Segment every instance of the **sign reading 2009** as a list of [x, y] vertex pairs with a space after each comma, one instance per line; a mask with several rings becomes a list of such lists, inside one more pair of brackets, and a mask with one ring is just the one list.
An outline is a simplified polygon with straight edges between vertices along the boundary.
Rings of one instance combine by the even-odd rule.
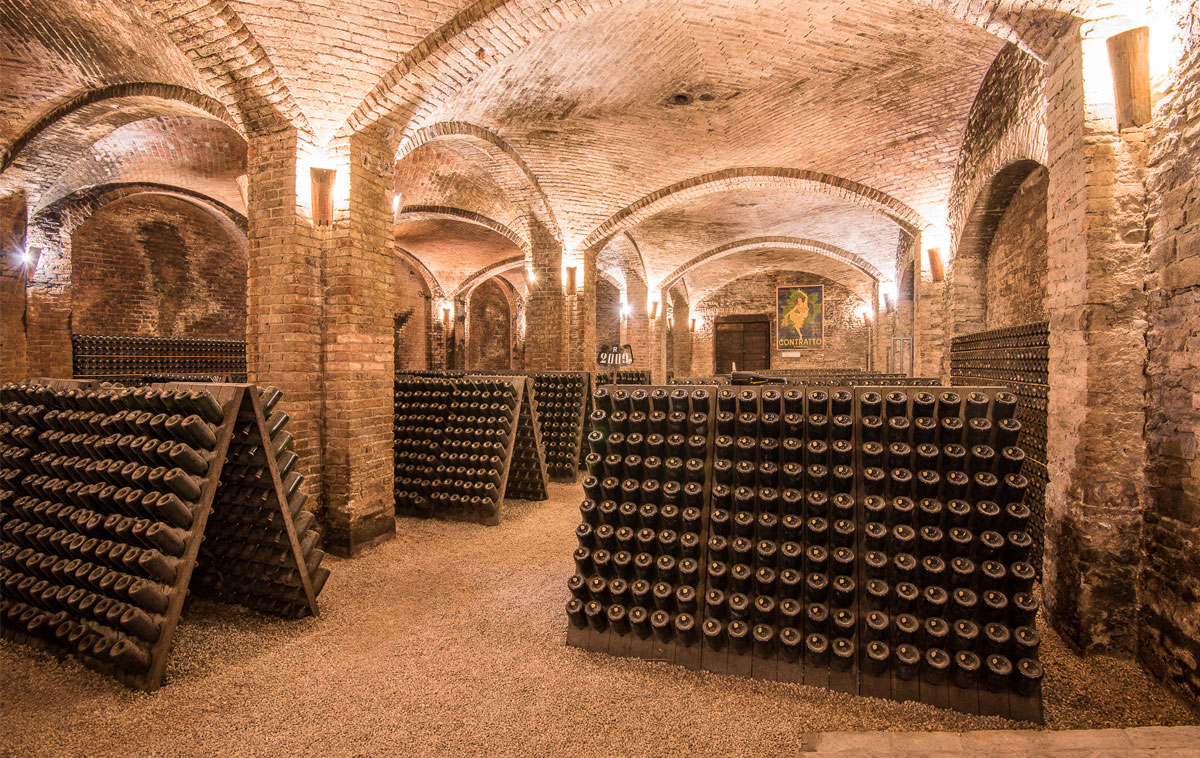
[[777, 287], [777, 319], [776, 350], [781, 350], [824, 349], [823, 320], [823, 285], [805, 285]]

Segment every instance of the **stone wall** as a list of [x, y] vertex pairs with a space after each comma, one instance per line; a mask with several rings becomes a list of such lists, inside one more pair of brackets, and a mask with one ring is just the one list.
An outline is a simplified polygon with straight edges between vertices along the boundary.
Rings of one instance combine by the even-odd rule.
[[697, 328], [691, 341], [691, 373], [700, 377], [714, 373], [714, 323], [719, 316], [761, 314], [768, 316], [772, 323], [772, 338], [776, 330], [775, 299], [777, 286], [820, 284], [825, 286], [823, 303], [825, 349], [800, 351], [800, 357], [785, 357], [773, 348], [770, 354], [770, 369], [811, 368], [867, 368], [868, 329], [855, 314], [856, 309], [868, 302], [865, 294], [855, 292], [841, 283], [805, 272], [767, 271], [742, 277], [703, 298], [695, 307], [694, 313], [698, 316]]
[[509, 370], [512, 339], [512, 317], [506, 293], [493, 278], [482, 283], [471, 293], [467, 318], [467, 353], [466, 368], [473, 370]]
[[1038, 167], [1020, 185], [996, 227], [986, 260], [986, 329], [990, 330], [1009, 326], [1044, 321], [1046, 317], [1045, 304], [1047, 268], [1047, 236], [1046, 218], [1048, 175], [1044, 168]]
[[105, 205], [75, 230], [72, 239], [72, 332], [78, 334], [102, 334], [227, 339], [244, 339], [246, 326], [246, 254], [244, 242], [234, 238], [212, 215], [188, 201], [168, 196], [138, 195]]
[[1200, 700], [1200, 457], [1196, 454], [1200, 436], [1200, 47], [1195, 36], [1200, 30], [1200, 20], [1193, 16], [1185, 22], [1190, 24], [1192, 44], [1158, 110], [1159, 126], [1154, 136], [1147, 179], [1149, 235], [1147, 363], [1148, 386], [1146, 430], [1148, 505], [1145, 517], [1145, 550], [1138, 643], [1140, 656], [1155, 674], [1165, 679], [1194, 702]]

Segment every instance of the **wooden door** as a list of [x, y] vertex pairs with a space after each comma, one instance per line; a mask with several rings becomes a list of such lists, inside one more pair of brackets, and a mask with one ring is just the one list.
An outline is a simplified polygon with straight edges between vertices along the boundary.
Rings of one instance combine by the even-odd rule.
[[751, 317], [723, 317], [718, 319], [715, 325], [715, 342], [714, 347], [715, 373], [729, 373], [735, 364], [738, 371], [752, 371], [770, 369], [770, 350], [771, 330], [769, 318], [762, 316]]

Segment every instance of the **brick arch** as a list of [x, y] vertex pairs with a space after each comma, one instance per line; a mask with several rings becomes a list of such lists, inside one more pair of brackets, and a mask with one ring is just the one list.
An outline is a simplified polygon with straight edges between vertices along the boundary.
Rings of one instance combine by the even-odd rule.
[[396, 246], [395, 248], [396, 254], [412, 264], [415, 270], [419, 272], [428, 290], [433, 298], [437, 300], [444, 300], [446, 296], [445, 292], [436, 277], [428, 267], [415, 255], [402, 247]]
[[[30, 247], [41, 246], [43, 253], [30, 283], [34, 286], [69, 284], [70, 270], [70, 238], [77, 228], [100, 209], [119, 200], [139, 195], [156, 195], [172, 197], [186, 201], [209, 214], [235, 239], [243, 244], [247, 243], [248, 225], [246, 217], [236, 210], [212, 198], [191, 190], [174, 186], [149, 183], [120, 183], [81, 189], [64, 197], [37, 213], [30, 221]], [[59, 242], [57, 256], [53, 250], [55, 241]]]
[[396, 222], [442, 219], [468, 222], [486, 228], [503, 236], [523, 251], [527, 257], [530, 253], [530, 242], [507, 226], [482, 214], [467, 210], [450, 206], [418, 205], [408, 205], [400, 208], [396, 218]]
[[525, 266], [528, 262], [526, 256], [513, 256], [493, 263], [480, 269], [466, 277], [451, 294], [452, 299], [468, 298], [474, 289], [490, 278], [507, 271]]
[[949, 274], [951, 336], [955, 336], [985, 329], [987, 304], [985, 285], [989, 252], [998, 227], [1017, 191], [1034, 172], [1046, 169], [1040, 162], [1030, 159], [1013, 161], [989, 178], [976, 197], [959, 234]]
[[[27, 145], [44, 132], [97, 104], [116, 107], [106, 107], [101, 112], [106, 115], [119, 108], [119, 102], [130, 98], [149, 99], [163, 104], [165, 113], [174, 113], [181, 105], [200, 111], [224, 122], [245, 136], [244, 132], [220, 102], [199, 92], [179, 85], [148, 82], [127, 82], [83, 91], [47, 111], [19, 135], [12, 142], [0, 155], [0, 172], [5, 171]], [[72, 128], [77, 128], [77, 124], [72, 124]]]
[[486, 154], [501, 165], [511, 165], [520, 175], [521, 181], [528, 189], [517, 199], [523, 206], [527, 207], [534, 220], [541, 223], [555, 240], [561, 244], [562, 234], [548, 199], [538, 179], [518, 152], [495, 132], [466, 122], [447, 121], [432, 124], [402, 138], [396, 148], [394, 160], [398, 163], [418, 148], [435, 140], [444, 139], [465, 139], [483, 148]]
[[[337, 131], [342, 136], [361, 131], [376, 122], [389, 121], [394, 129], [406, 129], [428, 117], [457, 88], [543, 35], [550, 34], [591, 14], [622, 5], [626, 0], [597, 0], [590, 2], [551, 0], [476, 0], [408, 50], [368, 93]], [[975, 26], [1040, 59], [1047, 55], [1057, 37], [1077, 17], [1085, 17], [1098, 0], [1030, 0], [1020, 15], [1012, 12], [1008, 0], [902, 0], [916, 11], [931, 10]]]
[[589, 234], [581, 245], [584, 250], [602, 244], [615, 235], [631, 228], [661, 212], [682, 205], [691, 200], [711, 194], [733, 190], [775, 188], [786, 191], [823, 193], [845, 200], [890, 218], [911, 234], [928, 224], [917, 212], [892, 196], [850, 180], [814, 171], [776, 167], [743, 167], [727, 169], [698, 176], [664, 187], [643, 197], [612, 215]]
[[200, 193], [178, 187], [149, 183], [127, 183], [84, 188], [62, 198], [33, 217], [29, 223], [28, 250], [38, 252], [35, 269], [28, 283], [28, 328], [30, 351], [29, 367], [32, 373], [53, 376], [70, 376], [71, 370], [70, 315], [72, 311], [73, 291], [72, 234], [99, 210], [117, 201], [142, 195], [157, 195], [185, 201], [199, 208], [215, 219], [234, 241], [246, 248], [248, 227], [246, 218], [236, 210]]
[[680, 283], [689, 272], [706, 263], [739, 253], [767, 249], [789, 249], [816, 253], [848, 265], [859, 270], [877, 283], [882, 277], [881, 272], [871, 264], [855, 254], [832, 245], [815, 240], [784, 236], [764, 236], [744, 239], [719, 246], [698, 255], [678, 267], [662, 281], [661, 288], [667, 290]]

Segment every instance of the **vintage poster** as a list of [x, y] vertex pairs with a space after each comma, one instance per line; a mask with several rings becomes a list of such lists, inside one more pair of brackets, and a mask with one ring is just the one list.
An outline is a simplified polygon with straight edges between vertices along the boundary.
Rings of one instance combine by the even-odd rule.
[[781, 351], [824, 348], [823, 321], [823, 285], [804, 285], [777, 287], [777, 324], [776, 349]]

